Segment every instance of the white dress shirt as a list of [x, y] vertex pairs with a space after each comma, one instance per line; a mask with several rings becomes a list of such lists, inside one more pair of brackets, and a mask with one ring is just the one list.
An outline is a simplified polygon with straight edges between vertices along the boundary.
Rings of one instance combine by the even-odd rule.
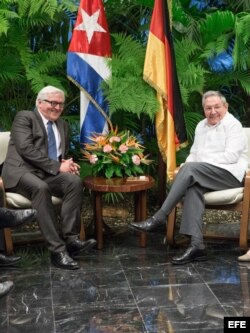
[[247, 149], [248, 149], [247, 138], [243, 128], [241, 124], [234, 116], [227, 112], [220, 122], [213, 126], [209, 125], [206, 118], [197, 124], [195, 132], [194, 142], [191, 148], [190, 153], [185, 162], [205, 162], [219, 167], [225, 169], [231, 173], [241, 182], [248, 168], [248, 164]]

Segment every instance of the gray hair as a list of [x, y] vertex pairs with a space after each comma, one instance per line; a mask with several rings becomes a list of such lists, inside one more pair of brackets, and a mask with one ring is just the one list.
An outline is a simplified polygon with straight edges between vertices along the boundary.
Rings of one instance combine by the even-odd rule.
[[208, 97], [215, 96], [220, 98], [222, 103], [225, 104], [227, 103], [225, 96], [218, 91], [208, 91], [204, 93], [202, 97], [202, 106], [206, 105], [205, 104], [205, 101]]
[[38, 106], [38, 102], [39, 100], [43, 100], [47, 98], [49, 96], [47, 95], [56, 94], [61, 94], [65, 99], [65, 95], [64, 91], [60, 89], [53, 86], [47, 86], [45, 87], [39, 91], [39, 92], [36, 99], [36, 106]]

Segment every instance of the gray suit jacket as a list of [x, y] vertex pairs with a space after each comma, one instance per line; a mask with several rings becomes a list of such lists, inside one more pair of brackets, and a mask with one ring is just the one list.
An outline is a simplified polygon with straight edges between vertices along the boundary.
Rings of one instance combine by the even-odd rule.
[[[6, 158], [1, 175], [3, 179], [6, 189], [11, 188], [16, 186], [19, 180], [25, 173], [30, 172], [36, 174], [39, 178], [43, 179], [50, 175], [55, 175], [59, 172], [60, 162], [48, 158], [48, 146], [47, 133], [43, 122], [39, 113], [36, 109], [35, 111], [22, 111], [18, 112], [12, 125], [10, 141]], [[68, 132], [68, 127], [66, 122], [59, 118], [56, 122], [61, 138], [62, 159], [67, 153], [69, 145]]]

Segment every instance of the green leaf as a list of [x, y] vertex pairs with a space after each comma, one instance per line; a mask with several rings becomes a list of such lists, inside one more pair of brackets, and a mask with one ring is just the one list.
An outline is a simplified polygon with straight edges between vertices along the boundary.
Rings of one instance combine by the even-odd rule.
[[123, 174], [121, 170], [117, 165], [115, 168], [115, 175], [118, 177], [123, 177]]

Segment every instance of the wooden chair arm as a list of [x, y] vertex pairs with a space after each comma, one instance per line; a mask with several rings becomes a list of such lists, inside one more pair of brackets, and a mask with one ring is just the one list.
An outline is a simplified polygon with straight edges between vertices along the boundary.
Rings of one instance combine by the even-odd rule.
[[242, 207], [242, 213], [240, 229], [240, 238], [239, 242], [240, 244], [240, 248], [245, 250], [248, 249], [248, 237], [249, 221], [250, 191], [250, 171], [248, 171], [245, 176], [244, 181], [244, 189]]
[[250, 188], [250, 170], [248, 171], [247, 172], [244, 179], [244, 186], [246, 190], [249, 190]]
[[5, 195], [5, 191], [3, 181], [1, 177], [0, 178], [0, 207], [4, 207], [6, 206]]
[[173, 178], [171, 182], [171, 184], [172, 184], [176, 177], [180, 168], [181, 167], [176, 167], [173, 173]]
[[[11, 230], [10, 228], [4, 228], [3, 231], [4, 232], [5, 246], [6, 254], [8, 255], [12, 255], [13, 253], [13, 244]], [[0, 207], [6, 207], [6, 203], [5, 190], [2, 178], [0, 176]]]

